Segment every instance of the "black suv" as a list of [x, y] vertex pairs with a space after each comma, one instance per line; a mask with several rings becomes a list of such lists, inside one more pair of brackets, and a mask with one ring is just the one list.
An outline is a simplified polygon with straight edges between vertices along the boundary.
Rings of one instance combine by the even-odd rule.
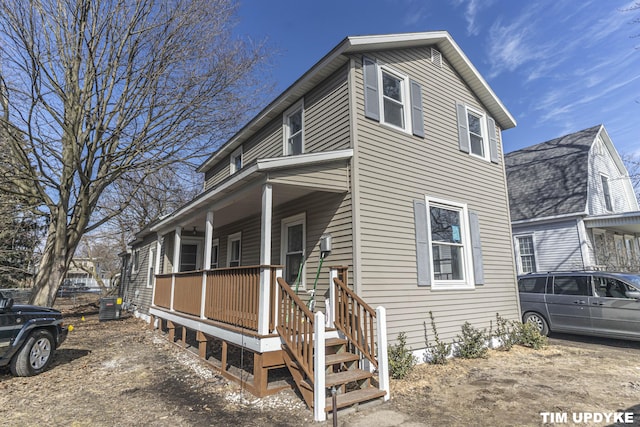
[[69, 329], [64, 326], [61, 312], [50, 308], [28, 305], [13, 305], [13, 298], [6, 298], [0, 292], [0, 367], [9, 365], [12, 374], [18, 376], [31, 376], [41, 373], [49, 366], [55, 351], [66, 339]]

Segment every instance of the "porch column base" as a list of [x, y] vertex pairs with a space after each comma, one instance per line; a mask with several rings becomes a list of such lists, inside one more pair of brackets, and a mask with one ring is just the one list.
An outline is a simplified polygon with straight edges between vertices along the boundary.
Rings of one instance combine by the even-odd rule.
[[206, 360], [206, 352], [207, 348], [208, 340], [207, 336], [203, 333], [197, 330], [196, 337], [197, 342], [198, 340], [199, 357]]

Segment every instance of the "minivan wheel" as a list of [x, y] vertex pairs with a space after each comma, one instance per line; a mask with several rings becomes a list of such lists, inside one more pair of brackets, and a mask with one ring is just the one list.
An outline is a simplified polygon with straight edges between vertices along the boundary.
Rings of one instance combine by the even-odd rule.
[[541, 335], [548, 336], [549, 330], [546, 320], [539, 314], [534, 312], [529, 312], [524, 315], [523, 322], [525, 323], [529, 323], [533, 324], [537, 328]]

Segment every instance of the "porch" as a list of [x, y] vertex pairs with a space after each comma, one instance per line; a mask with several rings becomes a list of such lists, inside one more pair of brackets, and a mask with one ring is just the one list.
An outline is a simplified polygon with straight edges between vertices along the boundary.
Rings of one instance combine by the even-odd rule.
[[[311, 312], [308, 307], [282, 278], [282, 267], [277, 265], [251, 266], [157, 275], [154, 286], [151, 327], [166, 331], [169, 340], [183, 347], [197, 347], [198, 355], [210, 363], [224, 377], [242, 384], [245, 389], [260, 398], [291, 387], [291, 383], [272, 382], [270, 376], [275, 370], [286, 367], [305, 401], [314, 411], [316, 420], [324, 420], [327, 412], [368, 400], [389, 397], [388, 369], [386, 351], [386, 321], [383, 307], [374, 310], [346, 286], [347, 267], [330, 267], [331, 291], [325, 304], [326, 312]], [[230, 354], [233, 348], [251, 358], [252, 372], [248, 376], [230, 366]], [[329, 389], [336, 386], [339, 393], [336, 408], [332, 403]], [[212, 362], [212, 344], [218, 348], [219, 360]]]

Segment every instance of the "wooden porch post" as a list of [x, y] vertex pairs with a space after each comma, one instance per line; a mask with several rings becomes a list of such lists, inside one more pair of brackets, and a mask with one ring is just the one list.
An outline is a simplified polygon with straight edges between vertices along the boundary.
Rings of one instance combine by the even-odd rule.
[[258, 329], [258, 333], [266, 336], [269, 332], [270, 300], [270, 268], [265, 266], [271, 265], [271, 250], [272, 208], [272, 184], [264, 184], [262, 191], [262, 210], [261, 223], [260, 274], [259, 308]]
[[174, 303], [175, 281], [175, 273], [179, 273], [179, 268], [181, 244], [181, 237], [182, 227], [176, 227], [175, 231], [173, 257], [172, 273], [171, 295], [170, 306], [170, 310], [173, 311], [174, 309]]
[[157, 234], [156, 251], [156, 256], [155, 256], [152, 283], [152, 303], [151, 301], [152, 306], [155, 305], [155, 301], [156, 275], [159, 274], [160, 258], [161, 250], [163, 241], [160, 233]]
[[206, 271], [211, 269], [211, 262], [213, 234], [213, 227], [214, 215], [213, 211], [208, 211], [207, 213], [205, 229], [205, 237], [204, 260], [204, 270], [202, 277], [202, 282], [201, 305], [200, 316], [203, 320], [205, 317], [206, 293], [206, 287], [207, 275]]
[[329, 297], [329, 301], [325, 302], [326, 320], [326, 326], [330, 328], [334, 326], [336, 301], [335, 286], [333, 279], [338, 277], [338, 271], [337, 267], [330, 267], [329, 280], [329, 288], [330, 292]]

